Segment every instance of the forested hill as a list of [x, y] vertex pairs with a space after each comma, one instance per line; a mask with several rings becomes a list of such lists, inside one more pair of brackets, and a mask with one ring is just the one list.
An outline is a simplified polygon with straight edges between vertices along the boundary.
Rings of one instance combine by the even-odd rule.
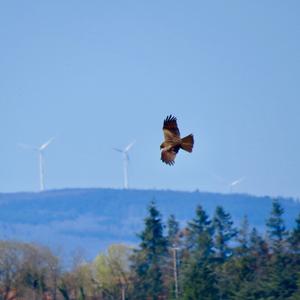
[[[182, 226], [194, 217], [196, 206], [200, 204], [206, 211], [211, 218], [217, 205], [222, 205], [226, 211], [230, 213], [237, 227], [244, 215], [248, 216], [250, 225], [255, 227], [260, 231], [265, 231], [265, 222], [269, 215], [272, 207], [272, 197], [258, 197], [241, 194], [221, 194], [198, 192], [187, 192], [152, 190], [85, 189], [65, 189], [63, 190], [55, 190], [38, 193], [22, 193], [0, 194], [0, 239], [10, 239], [40, 243], [48, 245], [52, 248], [61, 248], [67, 252], [80, 248], [88, 257], [92, 257], [112, 243], [119, 243], [134, 244], [138, 242], [136, 234], [142, 230], [144, 218], [150, 201], [154, 200], [158, 209], [162, 213], [164, 221], [173, 213]], [[293, 200], [281, 198], [280, 203], [285, 210], [284, 217], [287, 227], [290, 228], [294, 226], [296, 218], [300, 211], [300, 203]]]

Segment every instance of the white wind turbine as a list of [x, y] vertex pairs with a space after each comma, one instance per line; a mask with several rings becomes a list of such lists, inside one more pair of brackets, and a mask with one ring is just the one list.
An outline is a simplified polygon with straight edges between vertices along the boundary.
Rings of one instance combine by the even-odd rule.
[[129, 144], [123, 149], [113, 148], [114, 150], [123, 154], [123, 163], [124, 181], [124, 189], [128, 189], [128, 171], [129, 155], [128, 153], [129, 151], [135, 143], [137, 141], [134, 141]]
[[48, 140], [48, 141], [37, 147], [31, 146], [24, 144], [20, 144], [18, 145], [25, 149], [29, 149], [35, 151], [37, 151], [38, 155], [39, 165], [39, 175], [40, 187], [40, 191], [44, 191], [45, 187], [44, 180], [44, 152], [47, 147], [53, 142], [54, 138], [53, 136], [52, 138]]
[[238, 185], [245, 180], [245, 177], [242, 177], [238, 179], [233, 181], [229, 184], [230, 190], [231, 194], [232, 192], [234, 187]]
[[233, 191], [233, 188], [238, 185], [246, 179], [245, 177], [242, 177], [233, 181], [229, 182], [225, 179], [224, 178], [219, 176], [214, 173], [210, 172], [210, 175], [216, 179], [223, 184], [224, 184], [229, 187], [230, 193], [234, 192]]

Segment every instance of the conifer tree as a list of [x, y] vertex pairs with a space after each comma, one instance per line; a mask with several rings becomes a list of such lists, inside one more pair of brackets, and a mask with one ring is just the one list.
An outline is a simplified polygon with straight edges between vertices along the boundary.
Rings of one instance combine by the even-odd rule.
[[249, 225], [247, 216], [245, 216], [238, 231], [236, 238], [237, 245], [233, 250], [233, 254], [231, 258], [227, 261], [226, 261], [221, 269], [221, 272], [223, 276], [222, 280], [223, 280], [227, 287], [227, 293], [231, 295], [232, 298], [237, 299], [241, 299], [241, 290], [246, 283], [247, 285], [252, 278], [253, 271], [251, 268], [251, 264], [249, 244]]
[[132, 266], [134, 274], [134, 299], [146, 299], [157, 300], [166, 292], [163, 283], [163, 271], [165, 260], [167, 256], [167, 240], [163, 234], [163, 226], [160, 213], [155, 206], [154, 202], [151, 202], [148, 208], [148, 216], [144, 219], [145, 228], [139, 236], [141, 241], [138, 248], [132, 257]]
[[249, 226], [247, 217], [245, 217], [238, 232], [237, 239], [238, 244], [234, 249], [233, 255], [226, 264], [226, 275], [228, 284], [230, 287], [231, 298], [235, 300], [246, 299], [264, 299], [264, 288], [263, 284], [267, 274], [268, 248], [267, 244], [254, 228], [249, 233]]
[[187, 229], [186, 240], [186, 245], [190, 252], [203, 252], [204, 256], [208, 256], [212, 251], [212, 229], [211, 222], [208, 217], [206, 213], [200, 205], [196, 209], [196, 217], [192, 221], [188, 223]]
[[177, 247], [179, 243], [179, 229], [180, 231], [179, 223], [176, 219], [174, 215], [173, 214], [168, 218], [167, 223], [168, 232], [167, 234], [167, 238], [169, 246], [170, 247]]
[[253, 228], [250, 234], [249, 249], [250, 253], [251, 269], [252, 274], [248, 283], [245, 283], [241, 289], [251, 297], [254, 299], [263, 299], [267, 298], [268, 283], [269, 277], [269, 267], [270, 253], [269, 246], [265, 239], [261, 236], [255, 228]]
[[288, 233], [285, 227], [284, 221], [282, 217], [284, 212], [284, 210], [277, 200], [273, 200], [271, 215], [267, 221], [267, 230], [272, 252], [269, 263], [269, 274], [267, 284], [265, 290], [267, 291], [268, 299], [273, 300], [277, 300], [286, 299], [292, 295], [296, 288], [296, 279], [291, 276], [291, 270], [292, 266], [291, 262], [291, 256], [287, 255], [286, 248], [287, 241], [286, 238]]
[[217, 258], [223, 261], [232, 254], [232, 248], [230, 245], [230, 243], [237, 234], [237, 230], [233, 226], [233, 222], [229, 213], [226, 213], [222, 206], [217, 206], [215, 212], [213, 220], [214, 236], [214, 245], [216, 252]]
[[268, 236], [270, 240], [272, 249], [275, 252], [281, 252], [284, 245], [285, 239], [288, 233], [287, 233], [283, 218], [282, 217], [284, 210], [280, 204], [277, 200], [274, 200], [272, 205], [272, 209], [271, 214], [268, 220], [267, 221], [267, 228]]
[[296, 226], [291, 233], [291, 235], [289, 239], [290, 244], [292, 249], [295, 254], [300, 254], [300, 212], [299, 215], [297, 219], [296, 220]]
[[228, 264], [225, 263], [229, 260], [233, 253], [233, 251], [231, 243], [233, 239], [237, 234], [237, 230], [233, 226], [233, 222], [229, 213], [226, 213], [222, 206], [217, 206], [215, 212], [213, 219], [214, 239], [214, 246], [216, 262], [215, 270], [217, 275], [217, 279], [218, 297], [223, 300], [230, 299], [232, 291], [231, 283], [228, 274]]
[[299, 270], [296, 274], [296, 285], [297, 287], [295, 291], [290, 297], [290, 298], [287, 299], [292, 300], [300, 300], [300, 272]]
[[183, 269], [184, 269], [182, 278], [183, 284], [183, 299], [190, 300], [195, 299], [212, 300], [217, 299], [216, 282], [215, 274], [213, 268], [213, 251], [212, 230], [211, 223], [206, 213], [200, 205], [196, 209], [196, 216], [192, 221], [188, 223], [186, 242], [186, 249], [187, 251], [183, 259]]
[[253, 273], [256, 273], [261, 274], [265, 273], [265, 269], [266, 269], [269, 257], [269, 249], [268, 245], [255, 228], [253, 228], [250, 234], [249, 243], [249, 249], [251, 257], [252, 263]]
[[291, 263], [293, 267], [292, 269], [293, 273], [291, 275], [295, 277], [296, 279], [296, 287], [297, 285], [296, 291], [291, 299], [296, 300], [300, 300], [300, 213], [298, 217], [296, 220], [296, 225], [294, 229], [293, 229], [289, 238], [290, 248]]
[[238, 231], [236, 241], [237, 239], [238, 244], [235, 249], [235, 253], [239, 256], [243, 256], [249, 253], [249, 222], [247, 216], [244, 216], [241, 226], [241, 227]]

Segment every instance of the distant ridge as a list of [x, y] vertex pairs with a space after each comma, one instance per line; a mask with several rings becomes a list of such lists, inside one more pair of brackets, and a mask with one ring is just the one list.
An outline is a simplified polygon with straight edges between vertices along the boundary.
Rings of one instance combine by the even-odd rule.
[[[273, 198], [267, 196], [261, 197], [244, 194], [224, 194], [194, 191], [190, 192], [166, 190], [146, 190], [95, 188], [82, 188], [78, 189], [68, 189], [52, 190], [39, 192], [0, 193], [0, 239], [11, 239], [34, 242], [45, 244], [55, 249], [61, 247], [68, 253], [78, 248], [83, 249], [87, 256], [91, 258], [112, 243], [121, 243], [134, 244], [138, 242], [136, 235], [143, 227], [143, 220], [146, 215], [147, 207], [150, 201], [154, 200], [165, 221], [170, 214], [174, 214], [182, 226], [194, 217], [196, 205], [202, 205], [211, 218], [217, 205], [222, 205], [231, 215], [237, 227], [244, 215], [248, 216], [250, 225], [261, 231], [265, 231], [265, 221], [270, 212]], [[290, 198], [278, 198], [285, 211], [284, 217], [287, 228], [292, 228], [300, 211], [300, 203]]]

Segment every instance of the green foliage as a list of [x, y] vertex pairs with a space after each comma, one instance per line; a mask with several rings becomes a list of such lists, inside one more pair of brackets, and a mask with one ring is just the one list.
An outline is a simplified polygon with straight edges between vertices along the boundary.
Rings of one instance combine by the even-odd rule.
[[215, 212], [213, 219], [214, 239], [214, 246], [216, 262], [215, 265], [215, 271], [217, 282], [218, 297], [224, 300], [231, 298], [233, 293], [233, 280], [230, 280], [231, 276], [231, 265], [229, 260], [233, 254], [233, 250], [231, 244], [232, 240], [237, 234], [237, 230], [233, 226], [233, 222], [229, 213], [226, 213], [222, 206], [217, 206]]
[[289, 237], [289, 242], [291, 246], [295, 253], [300, 254], [300, 212], [299, 215], [296, 220], [296, 225], [291, 234], [290, 239]]
[[207, 257], [212, 253], [213, 243], [212, 239], [213, 227], [211, 226], [211, 222], [208, 217], [206, 213], [200, 205], [196, 209], [196, 217], [192, 221], [188, 223], [187, 229], [186, 242], [186, 247], [190, 252], [197, 253], [202, 256]]
[[278, 201], [274, 199], [272, 206], [272, 210], [269, 218], [266, 223], [270, 246], [271, 250], [271, 254], [268, 263], [268, 270], [269, 275], [265, 283], [265, 290], [268, 296], [268, 299], [273, 300], [277, 299], [280, 300], [286, 299], [292, 296], [296, 289], [296, 276], [293, 265], [294, 255], [288, 251], [287, 244], [288, 246], [287, 239], [288, 233], [285, 227], [283, 218], [284, 210]]
[[58, 285], [58, 289], [62, 295], [64, 300], [70, 300], [70, 299], [67, 287], [65, 283], [63, 281], [59, 287]]
[[167, 240], [163, 234], [163, 226], [160, 213], [156, 208], [154, 202], [152, 202], [148, 208], [148, 216], [144, 219], [145, 228], [139, 236], [141, 240], [139, 248], [134, 251], [134, 255], [132, 257], [132, 268], [134, 275], [134, 298], [139, 299], [147, 299], [147, 297], [154, 300], [159, 299], [165, 292], [165, 288], [163, 282], [163, 270], [168, 252], [167, 251]]
[[238, 231], [237, 235], [236, 240], [238, 243], [234, 250], [235, 254], [239, 256], [244, 256], [248, 254], [249, 250], [249, 245], [250, 241], [249, 240], [250, 236], [249, 229], [249, 224], [247, 216], [246, 217], [245, 215], [240, 228]]
[[217, 206], [215, 212], [213, 220], [214, 236], [214, 244], [216, 252], [216, 255], [222, 262], [232, 254], [232, 249], [230, 245], [231, 240], [236, 236], [237, 230], [233, 226], [233, 222], [229, 213], [226, 213], [222, 206]]
[[53, 278], [58, 275], [58, 259], [52, 254], [50, 250], [44, 247], [26, 243], [6, 241], [0, 241], [0, 300], [1, 298], [1, 291], [8, 293], [11, 291], [16, 291], [21, 294], [26, 298], [33, 299], [40, 299], [44, 293], [49, 290], [56, 290], [57, 288]]
[[168, 245], [171, 247], [177, 247], [179, 243], [179, 233], [180, 227], [179, 229], [179, 224], [174, 215], [170, 215], [170, 216], [167, 221], [168, 234], [167, 235]]
[[277, 200], [274, 200], [272, 205], [272, 209], [271, 214], [266, 224], [267, 226], [267, 230], [269, 238], [271, 242], [271, 247], [273, 251], [278, 252], [282, 251], [282, 247], [284, 246], [285, 240], [284, 240], [288, 233], [286, 230], [283, 218], [282, 217], [284, 210], [280, 204]]
[[291, 296], [289, 299], [290, 300], [300, 300], [300, 271], [298, 268], [298, 272], [295, 274], [296, 276], [295, 275], [296, 279], [296, 286], [297, 286], [295, 291]]
[[189, 300], [192, 299], [203, 299], [207, 300], [212, 299], [217, 299], [216, 284], [216, 279], [214, 271], [213, 258], [213, 250], [212, 229], [211, 222], [202, 207], [198, 206], [196, 209], [196, 216], [188, 225], [186, 232], [186, 247], [182, 265], [183, 270], [182, 279], [182, 289], [183, 299]]
[[237, 245], [233, 250], [233, 254], [230, 259], [222, 263], [218, 262], [216, 268], [218, 275], [218, 283], [219, 291], [223, 298], [243, 299], [241, 298], [241, 294], [245, 298], [245, 285], [253, 280], [252, 274], [253, 276], [252, 262], [250, 254], [250, 241], [249, 226], [247, 217], [245, 216], [241, 225], [241, 227], [238, 231], [236, 238]]
[[211, 300], [218, 299], [218, 295], [215, 283], [216, 283], [216, 279], [212, 268], [208, 261], [204, 259], [203, 260], [189, 259], [189, 265], [185, 271], [183, 278], [183, 290], [182, 295], [183, 293], [182, 299], [187, 300], [201, 299], [206, 300]]
[[168, 219], [166, 234], [164, 234], [164, 226], [161, 215], [153, 202], [149, 205], [147, 216], [144, 220], [144, 228], [139, 235], [140, 241], [139, 246], [134, 249], [124, 245], [111, 245], [105, 253], [100, 253], [92, 263], [88, 263], [78, 256], [74, 258], [75, 263], [71, 269], [63, 271], [58, 258], [47, 248], [35, 245], [8, 241], [0, 241], [0, 299], [6, 299], [10, 292], [25, 300], [44, 299], [46, 293], [56, 300], [85, 300], [89, 299], [110, 300], [127, 300], [131, 299], [142, 300], [221, 300], [300, 300], [300, 214], [293, 230], [288, 234], [283, 219], [284, 211], [278, 201], [274, 201], [270, 216], [266, 222], [267, 234], [264, 238], [255, 228], [250, 229], [246, 216], [237, 231], [234, 227], [230, 215], [221, 207], [217, 207], [212, 221], [201, 206], [196, 207], [195, 217], [187, 223], [186, 228], [181, 229], [178, 222], [172, 214]]
[[84, 289], [81, 285], [80, 287], [80, 291], [79, 300], [85, 300], [86, 298], [85, 294]]
[[130, 289], [130, 265], [129, 258], [132, 252], [132, 249], [125, 245], [120, 244], [116, 245], [111, 245], [108, 249], [107, 254], [102, 253], [97, 256], [93, 264], [93, 269], [95, 273], [95, 279], [98, 284], [98, 287], [105, 292], [105, 294], [112, 298], [117, 299], [120, 293], [120, 288]]

